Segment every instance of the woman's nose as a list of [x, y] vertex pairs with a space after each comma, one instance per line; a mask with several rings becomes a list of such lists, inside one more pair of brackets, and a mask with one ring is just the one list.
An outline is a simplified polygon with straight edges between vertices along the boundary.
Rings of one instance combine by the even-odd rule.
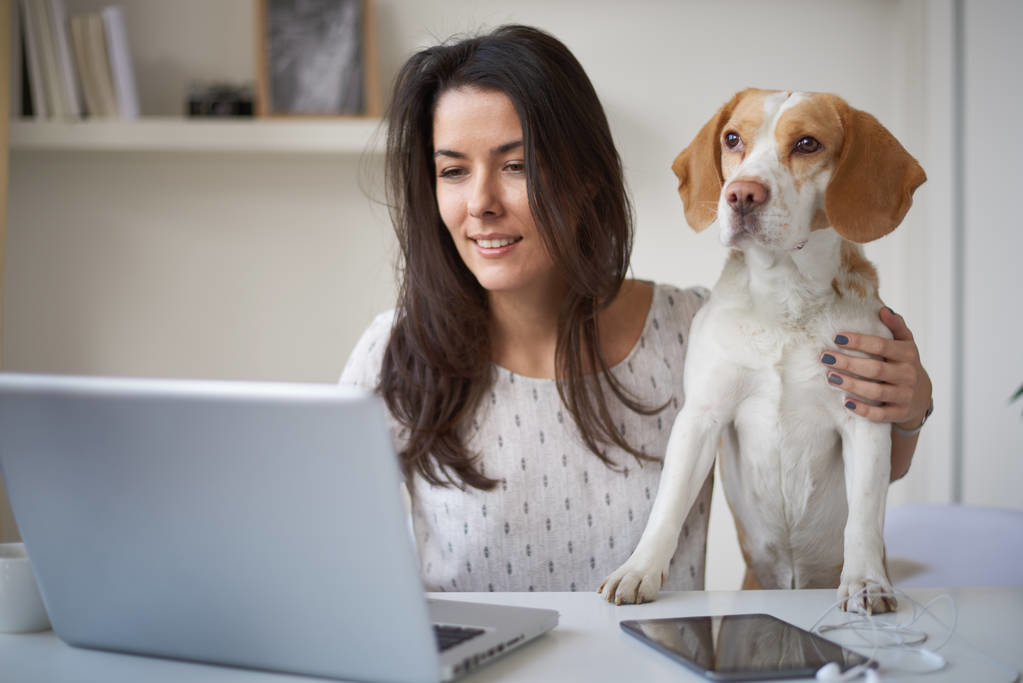
[[500, 215], [501, 207], [498, 190], [495, 185], [496, 180], [488, 174], [478, 174], [475, 180], [469, 200], [468, 209], [470, 215], [475, 218]]

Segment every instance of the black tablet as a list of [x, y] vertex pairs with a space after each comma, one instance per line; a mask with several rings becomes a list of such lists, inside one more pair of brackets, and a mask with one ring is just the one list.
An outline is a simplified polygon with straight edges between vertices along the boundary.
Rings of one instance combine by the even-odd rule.
[[627, 620], [620, 623], [623, 630], [709, 679], [730, 681], [781, 678], [813, 677], [820, 668], [830, 662], [836, 662], [843, 671], [856, 665], [867, 663], [867, 658], [787, 622], [766, 614], [735, 615], [638, 620]]

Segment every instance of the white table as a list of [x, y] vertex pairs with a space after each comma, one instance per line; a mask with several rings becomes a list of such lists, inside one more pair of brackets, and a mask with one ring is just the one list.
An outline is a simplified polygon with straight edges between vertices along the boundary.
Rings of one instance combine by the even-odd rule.
[[[560, 624], [553, 632], [464, 678], [467, 683], [482, 681], [702, 681], [699, 677], [621, 631], [618, 624], [625, 619], [714, 614], [766, 612], [808, 629], [834, 601], [833, 590], [663, 593], [657, 602], [638, 606], [612, 606], [592, 593], [470, 593], [444, 594], [438, 597], [559, 609]], [[108, 683], [231, 682], [306, 683], [316, 679], [71, 648], [50, 631], [37, 634], [0, 635], [0, 679], [19, 683], [89, 681]], [[1011, 675], [988, 658], [992, 657], [1017, 670], [1023, 670], [1023, 587], [999, 588], [912, 589], [907, 592], [922, 603], [946, 591], [955, 599], [960, 617], [955, 637], [940, 651], [949, 663], [944, 671], [924, 676], [886, 675], [883, 680], [918, 680], [930, 683], [965, 681], [972, 683], [1012, 680]], [[903, 603], [899, 611], [904, 613], [910, 608]]]

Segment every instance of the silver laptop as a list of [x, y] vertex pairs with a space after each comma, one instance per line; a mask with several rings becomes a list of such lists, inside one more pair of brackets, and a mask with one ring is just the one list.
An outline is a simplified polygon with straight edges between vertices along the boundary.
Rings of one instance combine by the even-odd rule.
[[66, 377], [0, 373], [0, 469], [55, 632], [70, 645], [329, 677], [376, 681], [434, 681], [455, 678], [555, 627], [559, 615], [554, 611], [425, 599], [401, 499], [399, 473], [382, 402], [367, 393], [330, 385], [317, 385]]

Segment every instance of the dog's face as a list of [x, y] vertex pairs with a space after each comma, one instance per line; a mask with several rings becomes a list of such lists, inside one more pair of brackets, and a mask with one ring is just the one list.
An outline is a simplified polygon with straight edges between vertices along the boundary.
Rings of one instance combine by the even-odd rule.
[[913, 191], [926, 179], [921, 168], [890, 133], [868, 114], [854, 109], [833, 94], [748, 90], [736, 94], [701, 130], [696, 139], [677, 157], [673, 166], [689, 222], [694, 229], [701, 231], [717, 219], [723, 244], [741, 249], [752, 243], [775, 250], [801, 249], [813, 231], [832, 227], [846, 238], [861, 243], [880, 237], [898, 226], [910, 205]]
[[743, 98], [723, 125], [719, 143], [724, 181], [717, 206], [720, 237], [723, 244], [740, 248], [750, 241], [772, 248], [790, 250], [806, 243], [811, 227], [822, 228], [828, 225], [824, 204], [825, 193], [843, 140], [842, 127], [837, 114], [819, 99], [801, 94], [757, 92]]

